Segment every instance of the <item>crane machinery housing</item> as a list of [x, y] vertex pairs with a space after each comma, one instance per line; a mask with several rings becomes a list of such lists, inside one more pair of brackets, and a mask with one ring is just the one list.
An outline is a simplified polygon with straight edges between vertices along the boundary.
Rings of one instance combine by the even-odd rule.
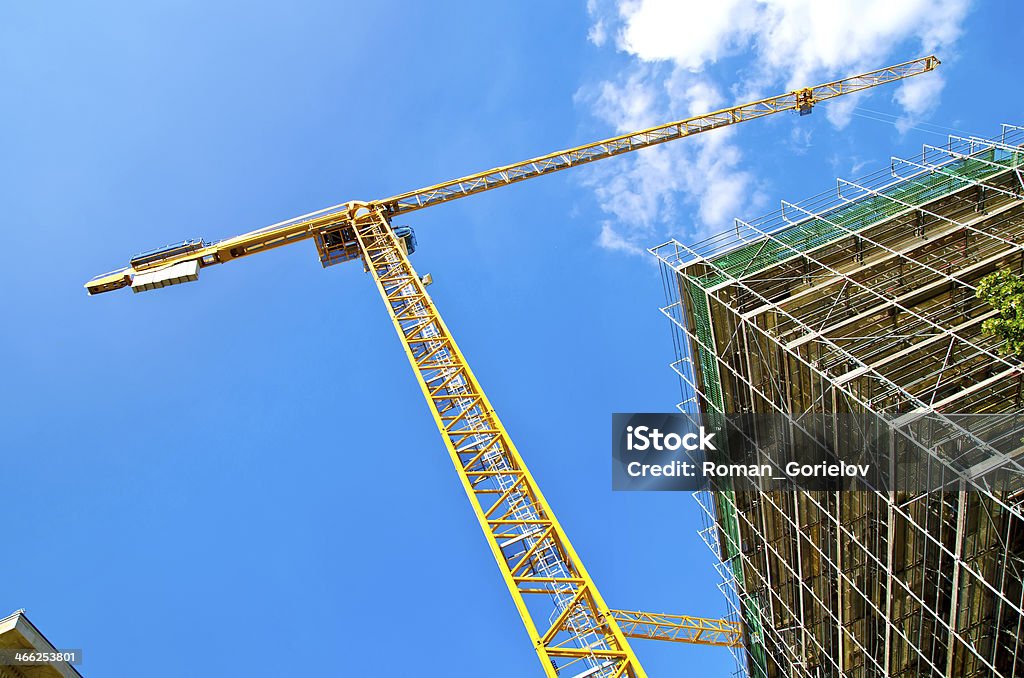
[[808, 114], [816, 103], [932, 71], [940, 62], [932, 55], [874, 71], [571, 148], [374, 201], [350, 201], [217, 242], [192, 239], [135, 256], [124, 268], [92, 278], [85, 286], [90, 295], [127, 287], [139, 292], [197, 280], [201, 269], [300, 241], [313, 240], [324, 267], [359, 258], [375, 282], [489, 546], [547, 677], [608, 678], [647, 676], [627, 638], [647, 638], [732, 647], [742, 646], [743, 628], [731, 621], [611, 609], [604, 601], [427, 292], [427, 280], [419, 276], [408, 259], [417, 244], [411, 227], [391, 225], [394, 218], [414, 211], [569, 168], [784, 111]]

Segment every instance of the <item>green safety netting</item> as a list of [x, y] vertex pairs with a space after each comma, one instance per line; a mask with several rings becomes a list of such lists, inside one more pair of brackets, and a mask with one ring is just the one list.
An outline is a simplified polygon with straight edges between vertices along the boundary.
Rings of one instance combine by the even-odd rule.
[[[723, 556], [735, 577], [741, 602], [743, 620], [748, 632], [749, 642], [747, 648], [755, 678], [764, 678], [768, 675], [761, 617], [760, 602], [755, 595], [747, 595], [745, 591], [745, 579], [740, 557], [741, 540], [738, 519], [735, 512], [735, 493], [730, 480], [725, 479], [714, 496], [719, 526], [725, 536], [722, 542]], [[725, 408], [717, 361], [713, 352], [698, 346], [695, 352], [700, 365], [705, 396], [712, 403], [714, 410], [707, 413], [709, 419], [724, 417]], [[714, 346], [708, 297], [702, 288], [689, 282], [686, 287], [690, 297], [690, 306], [695, 332], [700, 343], [704, 346]], [[710, 425], [717, 424], [711, 420]]]
[[978, 181], [1011, 168], [1018, 167], [1023, 154], [1018, 152], [1003, 152], [999, 158], [994, 149], [978, 154], [972, 159], [958, 160], [927, 176], [910, 178], [879, 191], [882, 195], [867, 195], [860, 199], [829, 210], [814, 218], [801, 221], [772, 234], [771, 238], [763, 238], [711, 259], [716, 269], [704, 275], [690, 278], [706, 289], [726, 281], [755, 273], [793, 256], [795, 251], [804, 252], [848, 236], [850, 231], [857, 231], [887, 219], [914, 206], [922, 205], [971, 185], [971, 181]]

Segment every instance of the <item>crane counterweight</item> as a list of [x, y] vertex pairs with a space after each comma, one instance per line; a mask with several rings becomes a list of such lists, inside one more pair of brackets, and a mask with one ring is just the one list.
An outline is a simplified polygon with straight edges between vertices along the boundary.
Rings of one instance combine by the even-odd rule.
[[204, 247], [204, 242], [201, 238], [187, 240], [144, 252], [132, 257], [129, 264], [133, 269], [138, 270], [157, 265], [166, 260], [198, 251]]

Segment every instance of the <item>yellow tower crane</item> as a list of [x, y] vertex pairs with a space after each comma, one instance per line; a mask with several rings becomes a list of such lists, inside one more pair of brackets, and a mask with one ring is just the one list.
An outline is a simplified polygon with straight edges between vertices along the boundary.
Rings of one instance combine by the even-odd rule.
[[428, 278], [420, 278], [408, 260], [417, 242], [409, 226], [391, 226], [395, 216], [575, 166], [784, 111], [807, 114], [816, 103], [931, 71], [940, 63], [933, 55], [882, 69], [614, 137], [374, 201], [351, 201], [217, 242], [190, 240], [135, 256], [125, 268], [95, 277], [84, 285], [91, 295], [130, 286], [135, 293], [198, 279], [200, 269], [303, 240], [313, 239], [324, 267], [359, 257], [377, 286], [477, 518], [547, 676], [610, 678], [647, 676], [626, 638], [646, 638], [724, 646], [741, 646], [742, 630], [736, 622], [611, 609], [604, 601], [427, 292]]

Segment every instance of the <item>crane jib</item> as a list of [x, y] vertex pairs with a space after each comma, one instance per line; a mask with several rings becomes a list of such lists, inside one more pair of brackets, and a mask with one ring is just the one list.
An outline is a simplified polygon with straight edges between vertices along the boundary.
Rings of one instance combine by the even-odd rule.
[[[353, 235], [351, 213], [355, 206], [382, 206], [388, 218], [580, 165], [638, 150], [695, 134], [789, 110], [806, 115], [817, 103], [931, 71], [941, 63], [934, 55], [811, 87], [795, 90], [764, 99], [563, 150], [375, 201], [363, 203], [345, 203], [311, 214], [215, 243], [192, 240], [132, 257], [127, 267], [94, 278], [84, 285], [91, 295], [130, 286], [136, 274], [189, 261], [195, 261], [196, 270], [303, 240], [314, 239], [323, 265], [327, 266], [360, 257]], [[168, 276], [169, 284], [196, 279], [189, 276]]]

